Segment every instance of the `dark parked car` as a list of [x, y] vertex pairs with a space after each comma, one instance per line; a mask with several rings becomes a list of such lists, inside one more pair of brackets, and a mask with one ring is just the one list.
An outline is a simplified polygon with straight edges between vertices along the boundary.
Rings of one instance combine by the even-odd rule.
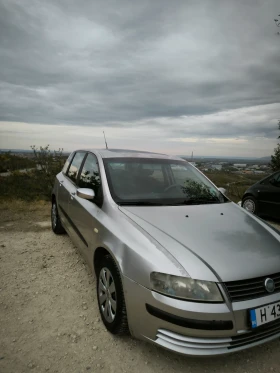
[[278, 171], [273, 174], [265, 178], [251, 186], [244, 194], [242, 200], [242, 207], [251, 212], [258, 215], [262, 215], [269, 216], [275, 218], [280, 218], [280, 171]]

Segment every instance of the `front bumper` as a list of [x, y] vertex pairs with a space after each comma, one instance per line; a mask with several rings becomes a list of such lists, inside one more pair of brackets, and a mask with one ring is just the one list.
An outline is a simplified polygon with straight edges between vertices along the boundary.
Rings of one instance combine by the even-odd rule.
[[235, 303], [206, 304], [184, 301], [168, 297], [149, 290], [124, 276], [123, 281], [130, 332], [136, 338], [147, 340], [173, 351], [183, 354], [196, 356], [219, 355], [241, 350], [261, 344], [280, 337], [280, 319], [252, 330], [249, 321], [248, 310], [262, 305], [279, 301], [280, 293], [253, 300]]

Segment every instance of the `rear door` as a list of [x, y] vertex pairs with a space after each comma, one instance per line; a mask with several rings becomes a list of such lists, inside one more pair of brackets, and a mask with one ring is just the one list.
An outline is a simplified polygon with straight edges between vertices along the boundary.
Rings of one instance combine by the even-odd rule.
[[67, 190], [68, 180], [66, 176], [70, 165], [75, 153], [73, 153], [75, 152], [71, 153], [66, 162], [62, 170], [62, 172], [57, 175], [58, 187], [57, 186], [56, 199], [60, 218], [62, 221], [63, 225], [67, 230], [68, 224], [68, 222], [66, 218], [65, 213], [68, 209], [69, 197], [69, 191]]
[[276, 217], [280, 217], [280, 172], [279, 172], [264, 180], [259, 186], [258, 191], [257, 189], [258, 194], [258, 198], [260, 205], [262, 213], [263, 213], [269, 216]]
[[61, 174], [58, 178], [59, 183], [58, 196], [58, 205], [60, 216], [64, 226], [70, 235], [72, 231], [72, 226], [71, 221], [69, 218], [69, 210], [70, 194], [74, 187], [76, 183], [78, 177], [78, 173], [86, 153], [81, 151], [82, 152], [77, 152], [73, 153], [68, 165], [66, 163], [63, 170]]
[[275, 217], [276, 218], [280, 218], [280, 172], [276, 174], [275, 174], [272, 180], [271, 181], [271, 207], [272, 211], [271, 216]]
[[[77, 183], [76, 187], [72, 187], [69, 208], [69, 215], [74, 227], [77, 244], [85, 258], [89, 263], [92, 259], [92, 249], [94, 249], [97, 241], [98, 233], [101, 233], [100, 217], [104, 214], [101, 208], [103, 199], [102, 187], [97, 157], [92, 153], [88, 153], [82, 166]], [[95, 194], [94, 200], [86, 200], [76, 196], [77, 188], [90, 188], [94, 190]]]

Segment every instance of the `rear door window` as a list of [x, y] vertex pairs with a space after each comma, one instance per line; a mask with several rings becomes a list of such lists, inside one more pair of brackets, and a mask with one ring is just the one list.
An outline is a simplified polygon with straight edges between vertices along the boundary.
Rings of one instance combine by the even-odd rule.
[[71, 153], [67, 159], [64, 166], [62, 170], [62, 171], [65, 175], [68, 169], [69, 165], [70, 164], [73, 157], [74, 153]]
[[79, 171], [85, 155], [85, 152], [79, 152], [75, 153], [74, 157], [72, 160], [71, 164], [67, 173], [67, 176], [75, 183], [76, 183]]

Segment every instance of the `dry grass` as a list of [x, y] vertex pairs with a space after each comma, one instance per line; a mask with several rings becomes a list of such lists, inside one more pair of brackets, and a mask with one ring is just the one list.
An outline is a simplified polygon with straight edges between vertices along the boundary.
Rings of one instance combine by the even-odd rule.
[[44, 201], [36, 201], [30, 202], [19, 200], [8, 200], [0, 199], [0, 224], [10, 223], [21, 222], [22, 229], [25, 230], [28, 226], [28, 222], [43, 221], [50, 220], [50, 212], [51, 206], [50, 202]]
[[1, 199], [0, 204], [0, 211], [10, 210], [12, 211], [23, 212], [42, 211], [50, 208], [50, 202], [42, 200], [30, 202], [16, 199], [9, 200], [5, 199]]

